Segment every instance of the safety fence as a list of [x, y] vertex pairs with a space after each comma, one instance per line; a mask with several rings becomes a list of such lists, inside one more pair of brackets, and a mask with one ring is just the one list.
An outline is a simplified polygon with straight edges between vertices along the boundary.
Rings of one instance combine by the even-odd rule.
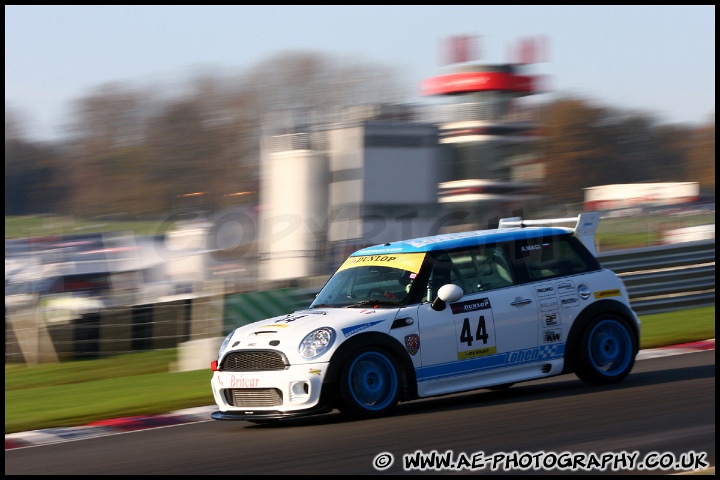
[[599, 253], [598, 258], [603, 266], [613, 271], [621, 277], [627, 287], [633, 309], [640, 315], [659, 313], [683, 309], [715, 305], [715, 240], [708, 240], [667, 245], [663, 246]]

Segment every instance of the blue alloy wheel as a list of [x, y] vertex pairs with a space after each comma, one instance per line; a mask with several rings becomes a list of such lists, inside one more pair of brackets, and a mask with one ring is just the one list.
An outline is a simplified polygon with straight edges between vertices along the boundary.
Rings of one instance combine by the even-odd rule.
[[621, 380], [628, 375], [633, 365], [637, 353], [635, 337], [624, 321], [611, 315], [607, 315], [595, 320], [589, 325], [581, 339], [580, 364], [577, 369], [576, 374], [584, 381], [591, 384], [600, 384], [613, 383]]
[[381, 351], [371, 349], [360, 352], [343, 370], [340, 387], [341, 411], [351, 416], [358, 417], [370, 417], [379, 416], [385, 413], [395, 406], [398, 400], [398, 370], [394, 359]]

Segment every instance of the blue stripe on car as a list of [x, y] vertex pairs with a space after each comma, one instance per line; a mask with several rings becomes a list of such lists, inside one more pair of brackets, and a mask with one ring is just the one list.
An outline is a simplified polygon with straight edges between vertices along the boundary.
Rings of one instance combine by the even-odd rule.
[[[425, 367], [421, 367], [416, 370], [418, 380], [422, 382], [441, 379], [512, 366], [534, 363], [544, 360], [550, 360], [563, 357], [566, 344], [555, 344], [553, 345], [546, 345], [534, 348], [491, 355], [460, 361]], [[513, 361], [513, 357], [517, 357], [517, 361]], [[524, 356], [528, 359], [520, 359]]]

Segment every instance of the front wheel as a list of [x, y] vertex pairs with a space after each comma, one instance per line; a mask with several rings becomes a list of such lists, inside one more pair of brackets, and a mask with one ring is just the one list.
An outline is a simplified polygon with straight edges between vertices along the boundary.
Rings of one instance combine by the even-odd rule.
[[372, 418], [382, 416], [391, 410], [398, 403], [400, 382], [398, 364], [392, 356], [381, 350], [369, 347], [361, 350], [348, 361], [342, 370], [339, 380], [338, 393], [340, 400], [339, 408], [342, 413], [354, 418]]
[[580, 339], [578, 364], [575, 373], [583, 381], [592, 385], [598, 385], [615, 383], [624, 379], [633, 367], [637, 351], [635, 334], [621, 317], [611, 314], [598, 317], [590, 322], [584, 331]]

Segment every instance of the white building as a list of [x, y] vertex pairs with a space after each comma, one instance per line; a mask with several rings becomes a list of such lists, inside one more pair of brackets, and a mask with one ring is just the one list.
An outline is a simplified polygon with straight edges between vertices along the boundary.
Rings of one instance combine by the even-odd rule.
[[610, 210], [634, 207], [641, 207], [671, 205], [694, 202], [698, 200], [700, 191], [698, 182], [665, 182], [657, 183], [612, 184], [585, 188], [584, 210]]
[[307, 277], [317, 275], [318, 250], [325, 244], [327, 226], [328, 160], [324, 147], [313, 148], [311, 133], [293, 133], [264, 138], [262, 148], [259, 217], [259, 273], [262, 280], [276, 281]]
[[409, 106], [379, 105], [346, 108], [333, 122], [304, 128], [300, 125], [295, 129], [304, 131], [269, 136], [263, 142], [260, 208], [260, 275], [263, 280], [289, 280], [323, 274], [333, 270], [337, 263], [359, 247], [437, 233], [437, 221], [441, 211], [437, 196], [437, 184], [445, 179], [443, 169], [447, 164], [447, 151], [437, 140], [437, 126], [409, 121], [412, 111]]

